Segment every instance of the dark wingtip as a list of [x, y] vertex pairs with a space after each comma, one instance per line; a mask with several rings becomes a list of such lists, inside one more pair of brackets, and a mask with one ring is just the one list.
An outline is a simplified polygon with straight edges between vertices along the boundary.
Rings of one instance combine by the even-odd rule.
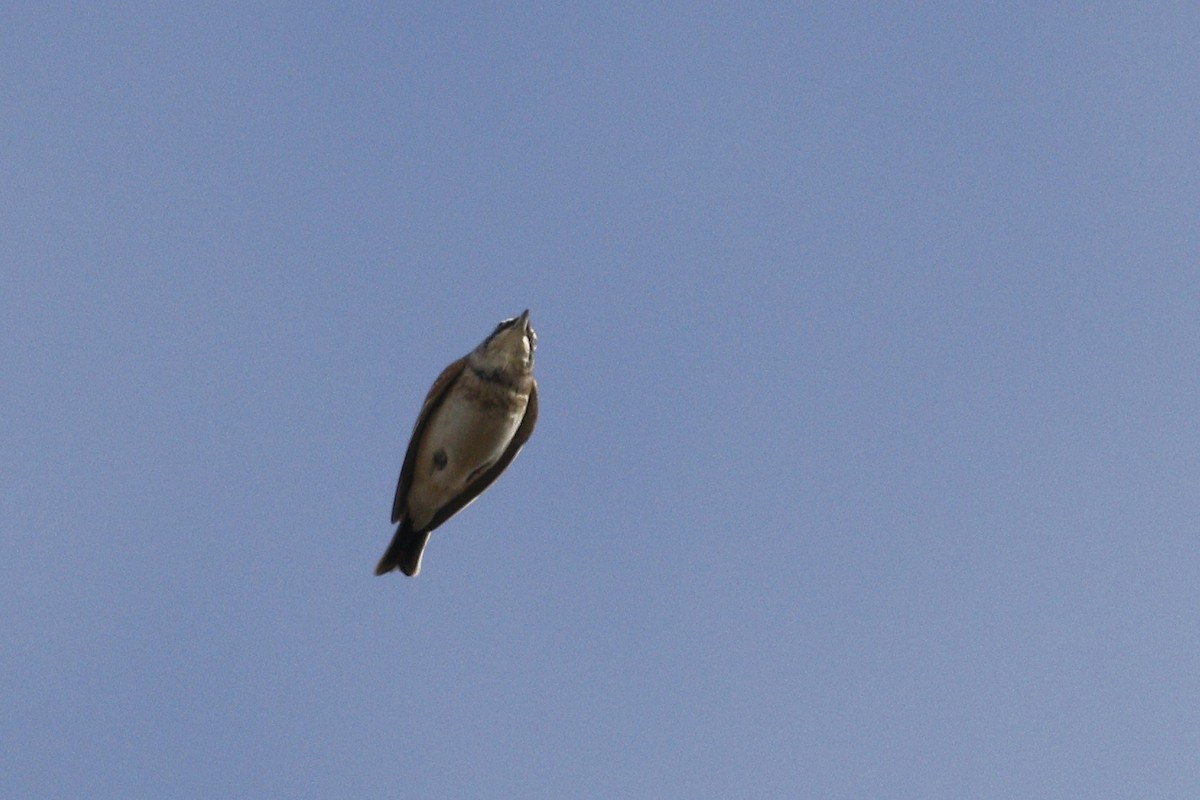
[[374, 572], [377, 577], [392, 571], [399, 566], [405, 543], [411, 534], [408, 521], [405, 517], [400, 523], [384, 554], [379, 561]]

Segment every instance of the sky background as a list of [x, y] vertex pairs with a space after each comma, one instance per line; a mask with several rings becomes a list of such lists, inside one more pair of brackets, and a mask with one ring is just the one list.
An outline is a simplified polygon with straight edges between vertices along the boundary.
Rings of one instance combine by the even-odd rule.
[[[641, 797], [668, 798], [1195, 798], [1200, 792], [1200, 8], [1193, 3], [1005, 4], [449, 4], [304, 6], [270, 3], [5, 4], [0, 28], [0, 796], [16, 798]], [[421, 399], [441, 368], [527, 306], [537, 331], [541, 416], [531, 442], [489, 493], [433, 535], [419, 579], [370, 574], [387, 541], [395, 480]]]

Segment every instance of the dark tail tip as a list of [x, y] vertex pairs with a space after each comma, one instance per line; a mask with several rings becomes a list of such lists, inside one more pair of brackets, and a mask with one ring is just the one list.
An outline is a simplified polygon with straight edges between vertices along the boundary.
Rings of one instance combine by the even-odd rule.
[[407, 576], [414, 577], [419, 573], [423, 551], [428, 540], [429, 532], [413, 532], [407, 518], [403, 518], [390, 544], [375, 568], [375, 575], [379, 576], [398, 568]]

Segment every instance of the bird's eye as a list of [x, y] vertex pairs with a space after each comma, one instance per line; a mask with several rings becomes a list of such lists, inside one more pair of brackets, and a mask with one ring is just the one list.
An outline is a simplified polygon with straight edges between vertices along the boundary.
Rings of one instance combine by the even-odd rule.
[[512, 319], [507, 319], [498, 324], [492, 333], [485, 339], [483, 344], [485, 345], [491, 342], [494, 337], [504, 330], [512, 326], [516, 322], [516, 318], [510, 318]]

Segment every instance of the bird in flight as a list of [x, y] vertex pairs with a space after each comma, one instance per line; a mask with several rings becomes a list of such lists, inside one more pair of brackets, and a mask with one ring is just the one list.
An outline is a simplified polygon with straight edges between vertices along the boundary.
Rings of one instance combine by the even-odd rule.
[[526, 309], [520, 316], [502, 321], [471, 353], [446, 366], [429, 391], [416, 421], [401, 469], [390, 521], [399, 525], [390, 544], [375, 568], [376, 576], [398, 569], [408, 576], [417, 576], [430, 533], [472, 502], [505, 470], [531, 435], [538, 415], [537, 385], [531, 371], [537, 340]]

